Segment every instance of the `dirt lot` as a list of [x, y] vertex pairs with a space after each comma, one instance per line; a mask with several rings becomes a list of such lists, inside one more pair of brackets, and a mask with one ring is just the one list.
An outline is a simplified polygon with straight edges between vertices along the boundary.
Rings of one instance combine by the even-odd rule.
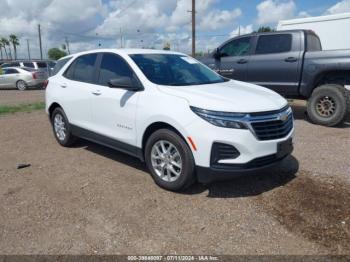
[[[55, 141], [45, 112], [21, 113], [0, 117], [0, 254], [136, 254], [291, 254], [350, 254], [350, 127], [330, 128], [315, 126], [304, 120], [304, 107], [300, 104], [295, 105], [296, 126], [295, 153], [279, 167], [251, 177], [244, 177], [228, 182], [194, 186], [185, 192], [177, 194], [162, 190], [155, 185], [142, 163], [125, 155], [82, 140], [72, 149], [61, 148]], [[31, 167], [19, 170], [15, 169], [18, 163], [30, 163]], [[1, 92], [0, 103], [5, 101]], [[43, 97], [39, 91], [38, 97]]]
[[43, 90], [30, 90], [23, 92], [24, 91], [12, 90], [0, 90], [0, 105], [12, 105], [25, 104], [44, 101], [44, 94], [45, 94]]

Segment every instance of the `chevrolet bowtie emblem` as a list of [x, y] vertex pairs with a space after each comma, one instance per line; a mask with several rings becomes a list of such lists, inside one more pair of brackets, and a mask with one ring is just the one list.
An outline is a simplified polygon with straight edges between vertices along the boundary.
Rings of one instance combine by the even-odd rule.
[[279, 116], [279, 120], [283, 121], [283, 122], [287, 120], [288, 118], [288, 114], [280, 114]]

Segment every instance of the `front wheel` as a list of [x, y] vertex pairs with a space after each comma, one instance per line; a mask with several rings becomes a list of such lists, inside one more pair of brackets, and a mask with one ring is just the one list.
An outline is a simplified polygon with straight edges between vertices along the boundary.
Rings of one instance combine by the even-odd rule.
[[145, 156], [146, 164], [155, 182], [161, 187], [167, 190], [174, 191], [182, 190], [190, 186], [194, 181], [194, 161], [192, 153], [185, 141], [174, 131], [167, 129], [161, 129], [152, 134], [146, 143]]
[[326, 84], [328, 85], [323, 85], [315, 89], [311, 97], [308, 101], [307, 108], [308, 115], [312, 122], [316, 124], [327, 126], [335, 126], [340, 124], [344, 120], [347, 110], [346, 91], [344, 87], [339, 85], [331, 84]]

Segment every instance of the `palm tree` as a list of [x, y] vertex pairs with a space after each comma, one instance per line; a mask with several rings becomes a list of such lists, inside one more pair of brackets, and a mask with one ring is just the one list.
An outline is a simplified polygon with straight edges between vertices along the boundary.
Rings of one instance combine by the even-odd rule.
[[13, 34], [9, 36], [9, 41], [12, 43], [14, 51], [14, 56], [16, 60], [17, 58], [17, 46], [19, 45], [19, 41], [17, 36]]
[[2, 37], [0, 40], [1, 43], [4, 49], [6, 57], [8, 60], [8, 55], [6, 47], [7, 46], [9, 45], [9, 41], [5, 38]]

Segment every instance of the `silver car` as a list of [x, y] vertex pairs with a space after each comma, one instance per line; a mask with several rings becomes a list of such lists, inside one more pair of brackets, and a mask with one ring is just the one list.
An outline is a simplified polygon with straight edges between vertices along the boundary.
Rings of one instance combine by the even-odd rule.
[[29, 68], [8, 67], [0, 69], [0, 88], [12, 88], [16, 87], [18, 90], [23, 91], [30, 87], [43, 87], [48, 77], [46, 72], [39, 71]]

